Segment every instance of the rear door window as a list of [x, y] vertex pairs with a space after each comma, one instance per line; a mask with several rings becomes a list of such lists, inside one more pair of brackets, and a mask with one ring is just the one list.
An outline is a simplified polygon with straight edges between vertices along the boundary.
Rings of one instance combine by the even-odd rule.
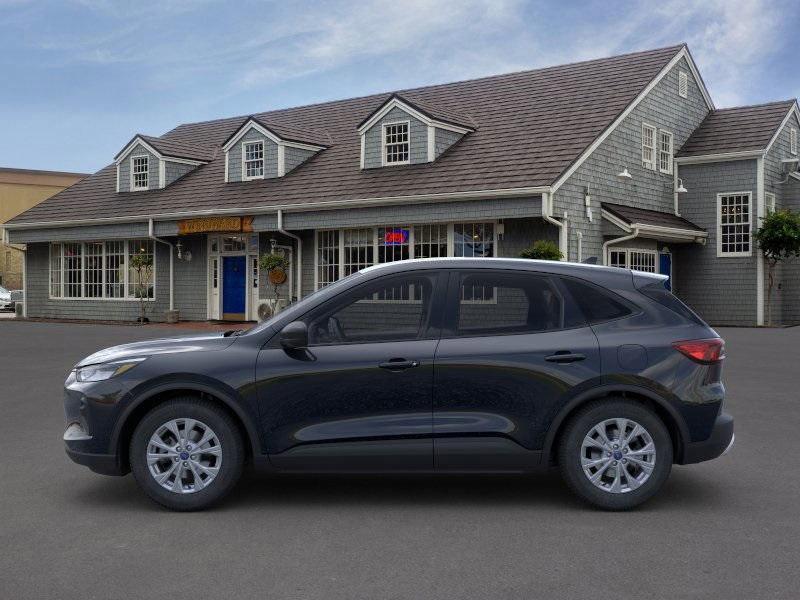
[[546, 276], [526, 272], [481, 270], [473, 272], [461, 272], [457, 274], [457, 283], [453, 300], [457, 306], [453, 332], [459, 336], [474, 336], [497, 335], [550, 331], [585, 325], [583, 318], [570, 302], [565, 301], [564, 295], [552, 279]]

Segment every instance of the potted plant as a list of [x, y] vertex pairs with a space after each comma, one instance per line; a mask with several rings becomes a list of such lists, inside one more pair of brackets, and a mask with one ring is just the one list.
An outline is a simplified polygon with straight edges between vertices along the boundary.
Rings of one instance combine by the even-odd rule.
[[278, 312], [280, 296], [279, 286], [285, 282], [287, 278], [286, 270], [289, 268], [289, 261], [283, 254], [268, 253], [261, 255], [259, 262], [260, 269], [267, 272], [267, 278], [273, 290], [272, 308], [273, 314]]
[[520, 252], [520, 258], [531, 259], [558, 261], [562, 259], [563, 255], [554, 241], [546, 240], [537, 240], [528, 248]]
[[153, 260], [151, 255], [142, 251], [138, 251], [131, 256], [130, 262], [130, 266], [134, 274], [134, 296], [139, 300], [140, 308], [140, 314], [138, 321], [142, 324], [147, 323], [149, 320], [146, 315], [152, 282], [153, 264]]

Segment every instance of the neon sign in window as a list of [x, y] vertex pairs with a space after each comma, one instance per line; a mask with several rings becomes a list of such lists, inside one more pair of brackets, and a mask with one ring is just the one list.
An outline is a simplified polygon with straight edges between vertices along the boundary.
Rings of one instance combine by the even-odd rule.
[[389, 229], [387, 228], [384, 232], [382, 243], [385, 246], [403, 245], [408, 244], [409, 236], [409, 229], [395, 228]]

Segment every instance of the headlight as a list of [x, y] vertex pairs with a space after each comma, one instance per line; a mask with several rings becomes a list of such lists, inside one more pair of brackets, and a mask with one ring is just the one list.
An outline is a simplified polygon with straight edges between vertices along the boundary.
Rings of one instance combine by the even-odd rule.
[[82, 383], [85, 382], [96, 382], [106, 380], [124, 373], [130, 370], [146, 359], [144, 358], [138, 358], [136, 359], [130, 359], [123, 361], [100, 364], [77, 368], [75, 372], [77, 381]]

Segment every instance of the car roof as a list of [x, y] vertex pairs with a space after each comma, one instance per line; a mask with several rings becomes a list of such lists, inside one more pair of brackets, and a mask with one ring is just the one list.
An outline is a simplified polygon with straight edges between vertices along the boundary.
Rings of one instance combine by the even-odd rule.
[[632, 272], [628, 269], [598, 265], [560, 261], [539, 260], [516, 258], [489, 258], [452, 257], [448, 258], [433, 258], [413, 259], [377, 264], [361, 270], [362, 274], [373, 275], [407, 271], [414, 269], [499, 269], [518, 270], [574, 276], [597, 282], [619, 282], [624, 280], [629, 286], [632, 280]]

